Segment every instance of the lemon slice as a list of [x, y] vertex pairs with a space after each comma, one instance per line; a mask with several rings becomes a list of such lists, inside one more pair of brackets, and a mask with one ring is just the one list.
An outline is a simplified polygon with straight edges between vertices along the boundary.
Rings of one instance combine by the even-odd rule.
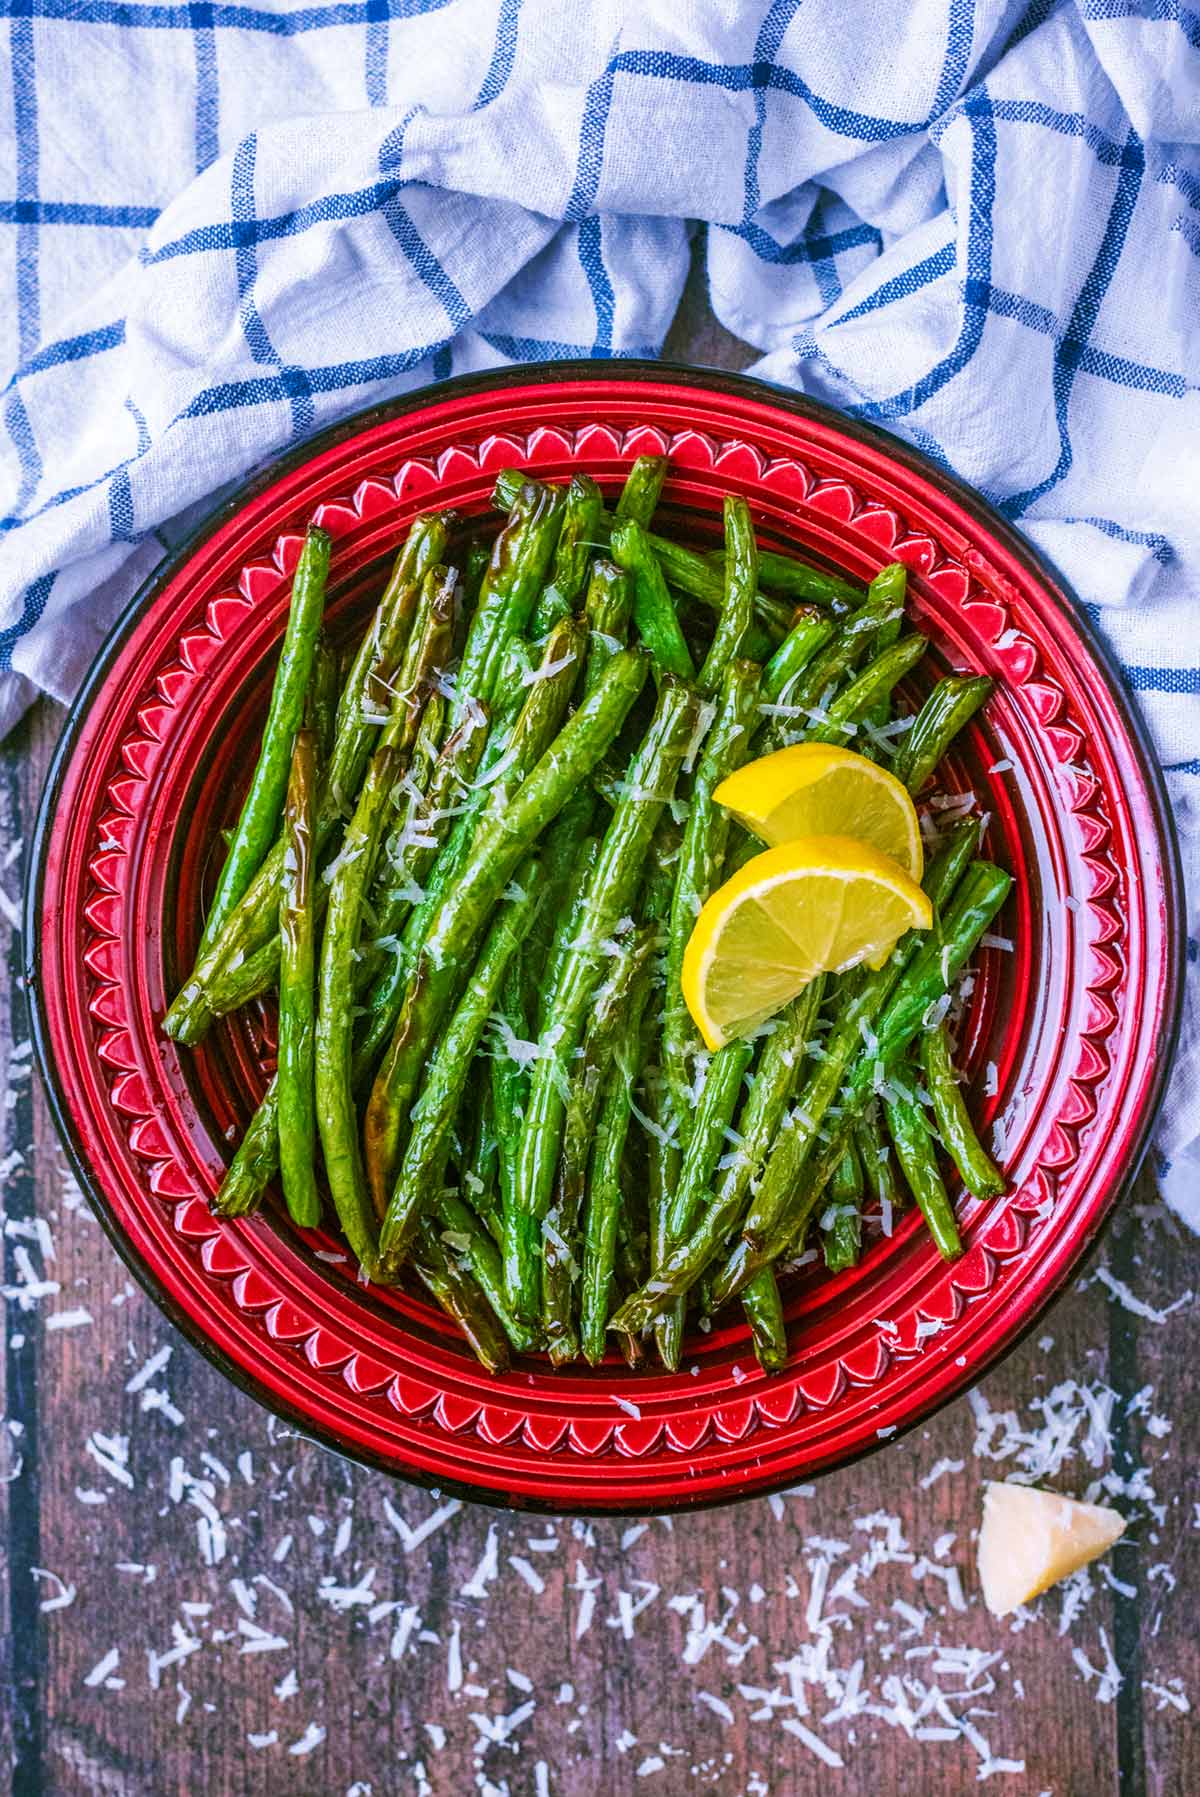
[[810, 836], [786, 842], [753, 858], [711, 896], [699, 914], [682, 961], [682, 989], [687, 1005], [708, 1047], [714, 1051], [731, 1039], [746, 1035], [792, 1000], [820, 972], [839, 972], [867, 958], [884, 955], [907, 928], [929, 928], [933, 915], [928, 897], [895, 861], [863, 842], [847, 836]]
[[714, 799], [733, 812], [745, 827], [771, 847], [802, 836], [835, 834], [852, 836], [891, 857], [917, 883], [923, 875], [922, 843], [916, 810], [906, 789], [893, 775], [861, 755], [832, 745], [810, 743], [791, 746], [744, 765], [715, 788]]

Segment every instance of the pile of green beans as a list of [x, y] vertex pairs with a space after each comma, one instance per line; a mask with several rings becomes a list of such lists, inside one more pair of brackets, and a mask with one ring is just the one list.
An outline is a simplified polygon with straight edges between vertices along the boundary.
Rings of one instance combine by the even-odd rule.
[[762, 1369], [779, 1371], [789, 1355], [780, 1275], [820, 1243], [827, 1271], [843, 1276], [912, 1198], [941, 1255], [961, 1253], [955, 1198], [991, 1199], [1005, 1186], [976, 1133], [955, 1076], [952, 1005], [958, 978], [1009, 890], [1008, 876], [978, 856], [979, 824], [961, 817], [941, 834], [924, 876], [935, 925], [902, 939], [883, 966], [818, 977], [775, 1018], [711, 1055], [703, 1047], [680, 988], [684, 951], [700, 907], [760, 847], [713, 799], [718, 785], [747, 760], [802, 740], [848, 745], [888, 766], [919, 800], [954, 738], [988, 698], [990, 681], [953, 675], [935, 681], [915, 717], [895, 717], [893, 699], [928, 647], [905, 620], [906, 570], [891, 563], [865, 588], [759, 542], [744, 498], [724, 499], [723, 546], [700, 553], [654, 528], [667, 464], [642, 456], [614, 494], [584, 475], [559, 488], [504, 469], [495, 486], [499, 531], [437, 511], [415, 519], [360, 641], [343, 652], [325, 636], [325, 599], [334, 546], [315, 526], [303, 544], [260, 750], [197, 936], [196, 956], [164, 1019], [165, 1034], [188, 1046], [243, 1004], [277, 1005], [277, 1066], [212, 1202], [223, 1217], [249, 1215], [276, 1183], [296, 1229], [335, 1224], [368, 1280], [418, 1279], [491, 1371], [538, 1350], [556, 1367], [619, 1355], [638, 1367], [652, 1346], [671, 1371], [685, 1356], [688, 1319], [736, 1298]]

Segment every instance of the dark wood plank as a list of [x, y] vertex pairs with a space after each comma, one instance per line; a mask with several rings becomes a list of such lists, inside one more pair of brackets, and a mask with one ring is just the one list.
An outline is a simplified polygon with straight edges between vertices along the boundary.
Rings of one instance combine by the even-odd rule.
[[[13, 1789], [71, 1797], [100, 1792], [137, 1796], [416, 1792], [625, 1797], [918, 1789], [936, 1797], [974, 1788], [981, 1752], [965, 1741], [920, 1740], [872, 1713], [829, 1724], [836, 1698], [800, 1680], [809, 1712], [785, 1702], [801, 1667], [863, 1665], [863, 1690], [883, 1709], [937, 1685], [1002, 1759], [1025, 1762], [996, 1786], [1019, 1795], [1179, 1793], [1200, 1788], [1200, 1762], [1189, 1717], [1158, 1691], [1197, 1690], [1197, 1648], [1188, 1599], [1198, 1574], [1185, 1430], [1197, 1347], [1195, 1312], [1184, 1306], [1160, 1325], [1128, 1313], [1092, 1274], [982, 1388], [988, 1406], [1031, 1434], [1057, 1386], [1114, 1391], [1118, 1475], [1148, 1479], [1153, 1494], [1120, 1500], [1138, 1519], [1111, 1568], [1131, 1597], [1097, 1574], [1068, 1634], [1059, 1633], [1065, 1597], [1052, 1594], [1020, 1629], [988, 1619], [978, 1600], [971, 1553], [982, 1479], [1018, 1464], [975, 1457], [978, 1423], [964, 1400], [909, 1438], [805, 1493], [665, 1522], [547, 1522], [439, 1501], [349, 1465], [283, 1429], [193, 1353], [136, 1290], [67, 1182], [42, 1097], [10, 1068], [4, 1147], [25, 1155], [4, 1177], [6, 1284], [23, 1283], [17, 1248], [62, 1289], [11, 1315], [6, 1394], [32, 1452], [0, 1493], [12, 1579], [7, 1673], [19, 1686], [5, 1714], [23, 1752]], [[1173, 1237], [1148, 1187], [1099, 1262], [1159, 1311], [1197, 1281], [1195, 1243]], [[48, 705], [2, 749], [9, 833], [26, 836], [58, 718]], [[668, 353], [734, 367], [752, 355], [709, 318], [697, 259]], [[1126, 1678], [1115, 1702], [1100, 1703], [1072, 1653], [1104, 1666], [1107, 1638]], [[1086, 1463], [1080, 1427], [1054, 1482], [1078, 1492], [1110, 1468]], [[1001, 1657], [975, 1674], [976, 1697], [964, 1703], [961, 1647]], [[839, 1776], [787, 1724], [810, 1729], [845, 1762]], [[36, 1213], [50, 1226], [54, 1260], [20, 1233]], [[17, 1003], [0, 1017], [5, 1050], [27, 1034]], [[91, 1321], [54, 1329], [54, 1315], [82, 1309]], [[498, 1722], [535, 1702], [505, 1742]], [[1144, 1384], [1149, 1413], [1128, 1412]], [[913, 1577], [922, 1556], [943, 1572]], [[38, 1610], [70, 1590], [70, 1604]]]

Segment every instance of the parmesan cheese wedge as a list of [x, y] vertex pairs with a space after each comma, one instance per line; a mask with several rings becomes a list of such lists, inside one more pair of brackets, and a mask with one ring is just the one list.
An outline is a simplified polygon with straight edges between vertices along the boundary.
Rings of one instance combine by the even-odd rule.
[[1123, 1534], [1126, 1522], [1117, 1511], [1025, 1485], [991, 1482], [985, 1484], [983, 1520], [978, 1541], [977, 1562], [986, 1607], [996, 1616], [1004, 1616], [1107, 1551]]

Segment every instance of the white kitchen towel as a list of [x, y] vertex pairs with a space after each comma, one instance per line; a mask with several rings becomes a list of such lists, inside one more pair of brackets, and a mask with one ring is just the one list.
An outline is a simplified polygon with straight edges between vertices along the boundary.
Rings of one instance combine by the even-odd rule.
[[[0, 732], [39, 689], [69, 697], [117, 609], [215, 491], [343, 413], [445, 375], [519, 359], [657, 354], [681, 293], [693, 230], [706, 224], [709, 290], [718, 318], [763, 353], [758, 371], [890, 428], [979, 486], [1067, 574], [1121, 660], [1167, 769], [1189, 875], [1193, 931], [1200, 894], [1200, 15], [1173, 0], [930, 0], [607, 4], [602, 0], [272, 0], [1, 0], [0, 225], [4, 239]], [[1159, 1146], [1171, 1198], [1200, 1225], [1200, 1013], [1193, 1009]]]

